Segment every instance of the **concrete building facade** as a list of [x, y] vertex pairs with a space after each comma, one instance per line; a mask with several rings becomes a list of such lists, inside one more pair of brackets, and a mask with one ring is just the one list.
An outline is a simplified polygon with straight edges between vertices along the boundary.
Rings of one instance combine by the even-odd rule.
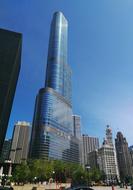
[[87, 160], [87, 164], [90, 168], [94, 169], [92, 168], [95, 168], [99, 169], [99, 162], [98, 158], [99, 160], [98, 150], [95, 150], [89, 153], [88, 154]]
[[15, 164], [21, 163], [21, 162], [26, 160], [28, 155], [29, 148], [30, 134], [30, 123], [28, 122], [23, 121], [19, 121], [15, 124], [14, 128], [14, 132], [13, 132], [11, 148], [9, 159], [10, 159], [12, 163], [17, 163]]
[[132, 179], [133, 175], [132, 164], [131, 158], [128, 147], [128, 143], [127, 143], [126, 139], [120, 131], [119, 133], [118, 131], [117, 136], [115, 140], [115, 143], [117, 156], [119, 169], [121, 181], [125, 180], [123, 181], [127, 180], [126, 179], [131, 177]]
[[106, 130], [106, 138], [105, 138], [101, 148], [98, 151], [98, 155], [99, 167], [102, 172], [103, 170], [103, 172], [105, 176], [105, 181], [108, 183], [116, 182], [119, 181], [119, 176], [118, 165], [116, 156], [116, 152], [113, 142], [112, 134], [112, 130], [109, 125], [107, 125]]
[[93, 151], [99, 148], [99, 139], [95, 137], [91, 137], [87, 135], [83, 134], [81, 138], [82, 138], [81, 141], [82, 155], [82, 163], [84, 166], [88, 164], [87, 157], [88, 157], [88, 153]]
[[133, 145], [129, 147], [129, 151], [131, 159], [132, 167], [133, 169]]

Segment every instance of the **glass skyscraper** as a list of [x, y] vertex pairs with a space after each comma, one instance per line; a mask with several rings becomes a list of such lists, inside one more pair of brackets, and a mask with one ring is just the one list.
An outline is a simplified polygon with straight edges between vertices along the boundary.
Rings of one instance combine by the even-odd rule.
[[73, 134], [73, 129], [72, 106], [71, 73], [71, 69], [67, 62], [67, 40], [68, 22], [64, 16], [61, 12], [57, 12], [53, 15], [53, 19], [51, 25], [51, 26], [48, 55], [45, 85], [45, 88], [41, 88], [36, 98], [36, 101], [34, 115], [32, 133], [31, 140], [30, 157], [35, 158], [53, 159], [57, 159], [74, 162], [79, 162], [79, 148], [78, 139], [75, 138]]

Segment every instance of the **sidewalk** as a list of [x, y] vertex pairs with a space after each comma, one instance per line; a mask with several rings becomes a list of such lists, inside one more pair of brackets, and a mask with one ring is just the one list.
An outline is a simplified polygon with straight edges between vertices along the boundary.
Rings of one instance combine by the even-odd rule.
[[[14, 186], [14, 188], [13, 186], [14, 190], [32, 190], [33, 187], [37, 187], [37, 190], [45, 190], [56, 189], [54, 190], [59, 189], [59, 186], [57, 186], [54, 184], [43, 185], [39, 185], [27, 184], [28, 185], [20, 186]], [[110, 186], [106, 187], [102, 186], [97, 186], [95, 187], [96, 186], [92, 187], [92, 189], [97, 190], [112, 190], [112, 187]], [[114, 187], [114, 190], [126, 190], [126, 188]], [[61, 184], [61, 186], [63, 186], [67, 188], [68, 186], [69, 188], [69, 184]], [[129, 186], [127, 190], [131, 190], [131, 186], [130, 188]]]
[[27, 184], [23, 186], [13, 186], [14, 190], [32, 190], [33, 187], [37, 187], [37, 190], [45, 190], [56, 189], [54, 190], [59, 189], [60, 189], [60, 186], [63, 187], [67, 188], [70, 187], [70, 184], [63, 183], [58, 185], [59, 184], [52, 183], [47, 185], [43, 185], [39, 184], [41, 185], [37, 184], [36, 185], [34, 184]]

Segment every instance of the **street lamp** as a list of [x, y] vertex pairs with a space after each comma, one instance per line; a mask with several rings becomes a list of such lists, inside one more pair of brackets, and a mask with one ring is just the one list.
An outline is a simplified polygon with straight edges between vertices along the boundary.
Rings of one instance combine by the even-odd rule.
[[35, 175], [34, 180], [35, 185], [37, 181], [37, 177]]
[[90, 185], [90, 172], [91, 167], [88, 165], [85, 166], [86, 170], [87, 172], [88, 170], [88, 173], [89, 177], [87, 181], [89, 181], [89, 183], [86, 185]]
[[55, 171], [52, 171], [53, 175], [53, 178], [56, 183], [56, 180]]
[[52, 172], [54, 177], [52, 178], [54, 178], [54, 182], [56, 187], [56, 190], [58, 189], [57, 186], [56, 176], [56, 172], [54, 171]]

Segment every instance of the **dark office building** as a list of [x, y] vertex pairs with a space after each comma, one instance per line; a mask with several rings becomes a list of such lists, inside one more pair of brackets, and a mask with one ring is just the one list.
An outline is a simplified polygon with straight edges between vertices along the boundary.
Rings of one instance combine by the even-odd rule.
[[77, 140], [74, 136], [73, 131], [72, 104], [71, 89], [71, 69], [67, 62], [67, 41], [68, 23], [62, 12], [56, 12], [53, 16], [51, 27], [48, 53], [45, 86], [45, 88], [41, 88], [37, 96], [36, 101], [33, 123], [30, 154], [31, 158], [56, 159], [63, 160], [73, 162], [79, 162], [79, 146]]
[[22, 36], [22, 35], [18, 33], [0, 29], [0, 152], [1, 152], [5, 137], [7, 129], [9, 119], [13, 101], [15, 93], [16, 87], [20, 69], [21, 57]]
[[94, 151], [88, 153], [87, 160], [87, 165], [91, 167], [89, 168], [98, 168], [99, 169], [98, 157], [99, 155], [98, 154], [98, 150], [94, 150]]
[[8, 140], [7, 138], [4, 142], [2, 149], [0, 160], [1, 163], [6, 162], [4, 161], [9, 159], [10, 150], [11, 146], [11, 139]]
[[129, 147], [129, 151], [131, 159], [132, 165], [133, 168], [133, 145]]
[[115, 140], [116, 151], [118, 162], [119, 171], [121, 180], [125, 180], [130, 177], [133, 177], [133, 173], [132, 168], [131, 158], [129, 153], [128, 144], [125, 137], [122, 136], [124, 135], [120, 132], [117, 133], [117, 138]]
[[81, 120], [80, 116], [77, 115], [73, 115], [73, 132], [75, 137], [81, 141]]

